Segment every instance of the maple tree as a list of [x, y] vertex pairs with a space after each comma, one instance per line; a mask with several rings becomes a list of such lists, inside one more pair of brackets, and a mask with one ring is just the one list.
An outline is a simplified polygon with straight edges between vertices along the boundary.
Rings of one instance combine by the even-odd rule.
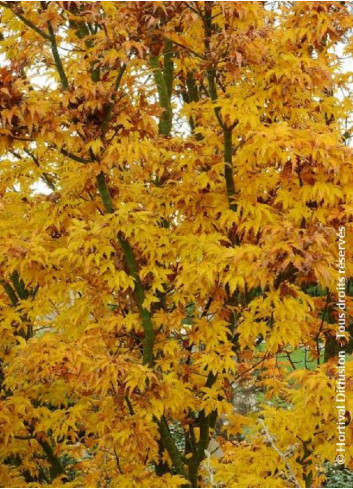
[[[0, 81], [1, 218], [0, 485], [6, 487], [266, 487], [320, 487], [324, 483], [327, 463], [334, 464], [337, 432], [335, 404], [337, 303], [337, 229], [346, 225], [347, 315], [351, 307], [353, 186], [351, 137], [351, 74], [342, 69], [341, 57], [351, 57], [353, 19], [349, 2], [280, 2], [273, 8], [264, 2], [1, 2]], [[249, 388], [255, 392], [255, 408], [237, 409], [237, 392]], [[353, 362], [346, 362], [347, 410], [352, 411]], [[346, 467], [353, 469], [352, 424], [347, 423]], [[311, 369], [296, 365], [292, 355], [301, 350], [315, 365]]]

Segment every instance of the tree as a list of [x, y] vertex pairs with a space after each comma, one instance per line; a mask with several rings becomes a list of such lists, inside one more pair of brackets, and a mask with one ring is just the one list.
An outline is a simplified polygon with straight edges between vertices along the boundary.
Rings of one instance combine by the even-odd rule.
[[[281, 2], [273, 7], [263, 2], [50, 2], [0, 2], [2, 23], [0, 100], [1, 116], [1, 330], [0, 485], [16, 487], [59, 485], [66, 487], [318, 487], [324, 483], [327, 462], [334, 463], [337, 436], [335, 398], [336, 361], [338, 229], [346, 225], [347, 326], [351, 301], [352, 205], [351, 74], [341, 69], [341, 58], [352, 54], [350, 2]], [[252, 409], [237, 409], [237, 391], [248, 388], [255, 392]], [[347, 425], [346, 467], [353, 469], [352, 425]], [[352, 362], [347, 362], [347, 412], [352, 410]]]

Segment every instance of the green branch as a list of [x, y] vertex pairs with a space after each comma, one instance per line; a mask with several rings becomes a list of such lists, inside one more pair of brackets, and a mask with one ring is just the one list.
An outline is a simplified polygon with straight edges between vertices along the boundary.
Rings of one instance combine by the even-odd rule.
[[[209, 89], [209, 93], [212, 101], [216, 103], [218, 98], [216, 85], [215, 80], [215, 71], [214, 67], [212, 67], [207, 70], [207, 77]], [[214, 112], [217, 120], [222, 129], [225, 129], [225, 125], [220, 114], [220, 107], [215, 105], [214, 108]]]
[[55, 35], [50, 20], [47, 23], [49, 34], [48, 34], [39, 28], [31, 21], [22, 15], [21, 13], [17, 12], [9, 6], [5, 2], [1, 1], [0, 6], [7, 8], [17, 17], [25, 24], [38, 34], [43, 38], [50, 41], [51, 45], [52, 54], [56, 65], [59, 76], [64, 89], [68, 89], [69, 85], [63, 66], [59, 53]]
[[[172, 117], [171, 96], [171, 92], [173, 73], [173, 64], [170, 53], [166, 52], [164, 60], [165, 60], [164, 73], [162, 71], [160, 65], [158, 56], [150, 56], [150, 65], [153, 71], [153, 74], [157, 89], [160, 106], [164, 109], [164, 111], [159, 120], [159, 134], [167, 136], [169, 135], [172, 127]], [[167, 41], [169, 48], [171, 51], [171, 42]]]
[[166, 449], [173, 463], [173, 465], [177, 473], [183, 476], [187, 479], [188, 477], [184, 467], [183, 459], [170, 433], [168, 425], [166, 420], [164, 416], [162, 416], [160, 421], [157, 421], [161, 438]]
[[7, 2], [2, 1], [1, 0], [0, 5], [1, 6], [8, 9], [12, 11], [13, 14], [17, 17], [25, 24], [33, 30], [43, 38], [47, 40], [50, 40], [50, 36], [39, 28], [31, 21], [22, 15], [21, 13], [17, 12], [10, 7], [12, 6], [7, 5]]
[[143, 343], [143, 364], [152, 367], [153, 365], [153, 348], [155, 340], [155, 335], [150, 312], [144, 308], [143, 304], [145, 299], [145, 295], [144, 288], [138, 273], [138, 266], [131, 246], [128, 241], [124, 238], [123, 233], [119, 232], [117, 237], [120, 245], [123, 251], [124, 256], [129, 272], [135, 283], [134, 294], [137, 301], [140, 318], [141, 318], [145, 336]]
[[18, 305], [18, 299], [14, 289], [12, 287], [9, 283], [5, 281], [1, 281], [2, 285], [3, 285], [4, 289], [8, 296], [11, 302], [11, 304], [14, 308], [15, 307]]
[[[186, 86], [185, 91], [182, 92], [184, 102], [188, 104], [200, 101], [199, 100], [199, 95], [194, 76], [192, 71], [188, 71], [186, 78]], [[199, 133], [195, 134], [196, 122], [192, 116], [189, 116], [189, 123], [191, 132], [198, 141], [202, 140], [202, 135]]]
[[56, 38], [50, 21], [48, 21], [47, 24], [49, 32], [49, 38], [51, 42], [51, 47], [52, 53], [57, 69], [64, 90], [67, 90], [69, 87], [69, 83], [65, 73], [64, 69], [58, 49]]
[[[42, 172], [41, 174], [41, 178], [47, 185], [51, 190], [55, 191], [55, 185], [50, 175], [46, 172]], [[24, 147], [24, 152], [30, 157], [38, 168], [40, 168], [40, 164], [39, 163], [38, 158], [25, 148]], [[16, 157], [17, 159], [22, 160], [22, 156], [18, 153], [14, 151], [10, 150], [10, 153]]]
[[[78, 22], [70, 19], [69, 23], [70, 27], [72, 26], [76, 30], [76, 34], [79, 39], [84, 39], [84, 42], [87, 49], [91, 49], [93, 45], [93, 41], [91, 35], [92, 30], [90, 25], [85, 22]], [[98, 82], [100, 79], [100, 68], [98, 65], [95, 69], [93, 60], [91, 63], [91, 80], [94, 82]], [[79, 10], [75, 4], [72, 9], [76, 16], [79, 16]]]
[[[232, 140], [232, 131], [236, 124], [235, 122], [231, 127], [228, 127], [222, 119], [220, 112], [220, 106], [214, 105], [214, 112], [218, 122], [223, 131], [224, 155], [224, 159], [225, 165], [224, 170], [226, 183], [226, 187], [229, 209], [235, 211], [237, 210], [237, 205], [235, 202], [235, 187], [233, 177], [232, 154], [233, 149]], [[212, 33], [212, 3], [210, 3], [205, 5], [205, 16], [203, 20], [204, 25], [205, 37], [204, 43], [207, 56], [208, 58], [211, 50], [210, 41]], [[216, 80], [216, 72], [213, 64], [211, 67], [207, 69], [207, 76], [210, 98], [216, 104], [218, 99]]]
[[101, 171], [97, 177], [97, 182], [98, 190], [100, 194], [105, 210], [108, 214], [114, 213], [114, 210], [112, 201], [106, 181], [104, 173]]
[[[138, 271], [138, 267], [133, 250], [129, 242], [124, 236], [121, 230], [117, 235], [118, 241], [123, 253], [126, 265], [130, 275], [133, 279], [135, 284], [134, 291], [134, 296], [136, 300], [145, 336], [143, 343], [143, 364], [153, 367], [153, 348], [155, 340], [155, 335], [150, 312], [145, 308], [143, 304], [145, 300], [145, 292]], [[114, 207], [104, 173], [101, 171], [97, 177], [97, 185], [105, 210], [109, 214], [114, 213]], [[115, 84], [115, 89], [112, 100], [107, 107], [105, 116], [101, 132], [102, 139], [104, 139], [108, 128], [117, 91], [120, 85], [122, 77], [127, 66], [123, 64], [120, 69]]]
[[60, 149], [60, 153], [64, 155], [77, 162], [85, 164], [92, 163], [92, 159], [84, 158], [74, 154], [62, 148]]
[[47, 441], [40, 439], [36, 437], [36, 439], [39, 444], [43, 450], [51, 466], [50, 469], [50, 478], [52, 482], [56, 477], [57, 477], [63, 473], [64, 473], [64, 468], [61, 461], [59, 457], [55, 455], [54, 450], [50, 443]]
[[114, 91], [111, 100], [107, 106], [101, 132], [101, 136], [103, 140], [104, 139], [108, 128], [109, 122], [111, 118], [113, 108], [116, 97], [117, 92], [121, 82], [122, 77], [126, 69], [126, 65], [125, 63], [121, 65], [115, 84]]
[[[129, 242], [120, 230], [117, 236], [117, 238], [123, 252], [124, 258], [130, 275], [133, 279], [135, 284], [134, 291], [134, 296], [136, 300], [145, 335], [143, 343], [143, 364], [153, 367], [153, 348], [155, 340], [155, 335], [152, 322], [151, 315], [148, 310], [144, 308], [143, 304], [145, 299], [145, 292], [138, 271], [138, 267], [133, 250]], [[106, 213], [110, 214], [114, 212], [114, 208], [104, 173], [102, 171], [97, 177], [97, 185]]]
[[[188, 460], [189, 468], [189, 477], [192, 487], [197, 487], [198, 480], [197, 479], [199, 467], [201, 463], [205, 457], [205, 450], [207, 449], [210, 439], [210, 428], [214, 427], [217, 417], [217, 411], [214, 411], [206, 415], [204, 410], [202, 410], [198, 417], [200, 433], [198, 442], [194, 441], [195, 444], [192, 457]], [[210, 389], [217, 380], [217, 374], [215, 375], [211, 372], [209, 372], [205, 386]]]
[[25, 287], [24, 283], [22, 279], [20, 279], [19, 274], [16, 270], [11, 275], [11, 280], [16, 291], [18, 297], [23, 300], [27, 299], [29, 295], [28, 292]]
[[172, 41], [168, 40], [165, 41], [164, 56], [164, 78], [167, 91], [169, 97], [169, 101], [171, 99], [173, 84], [173, 71], [174, 69], [173, 58]]
[[226, 183], [227, 196], [228, 198], [229, 209], [235, 211], [237, 210], [237, 205], [235, 202], [235, 187], [233, 178], [232, 155], [232, 129], [224, 129], [224, 159], [225, 163], [224, 167], [224, 171]]

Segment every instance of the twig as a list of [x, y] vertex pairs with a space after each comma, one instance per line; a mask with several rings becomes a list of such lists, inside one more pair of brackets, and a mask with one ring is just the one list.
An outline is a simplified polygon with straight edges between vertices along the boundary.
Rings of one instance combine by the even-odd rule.
[[279, 450], [279, 449], [276, 445], [273, 438], [269, 432], [265, 424], [263, 419], [259, 418], [258, 419], [258, 420], [262, 427], [265, 433], [267, 440], [278, 455], [280, 456], [284, 463], [286, 468], [290, 475], [288, 478], [289, 481], [293, 483], [296, 488], [300, 488], [301, 486], [298, 481], [291, 467], [286, 458], [287, 458], [285, 454]]
[[38, 34], [43, 38], [47, 40], [50, 40], [50, 36], [39, 28], [28, 19], [24, 17], [21, 13], [17, 12], [8, 5], [7, 6], [7, 2], [1, 0], [0, 5], [1, 6], [10, 10], [11, 10], [14, 15], [20, 19], [24, 23]]
[[178, 42], [173, 39], [167, 39], [171, 42], [177, 46], [178, 46], [183, 49], [184, 49], [192, 54], [193, 54], [198, 58], [202, 60], [206, 60], [206, 57], [195, 51], [187, 46], [183, 45], [183, 44]]

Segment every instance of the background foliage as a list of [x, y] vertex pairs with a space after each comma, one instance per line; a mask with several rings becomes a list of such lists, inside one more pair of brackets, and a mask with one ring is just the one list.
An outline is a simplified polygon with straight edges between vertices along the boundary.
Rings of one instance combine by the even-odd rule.
[[[338, 227], [346, 225], [347, 281], [347, 326], [351, 332], [353, 179], [350, 140], [352, 129], [351, 73], [342, 67], [353, 51], [351, 2], [14, 2], [1, 2], [0, 125], [1, 332], [0, 485], [12, 487], [319, 487], [350, 474], [352, 467], [352, 361], [347, 361], [346, 469], [334, 472], [337, 412], [335, 406], [336, 358]], [[351, 351], [351, 339], [347, 335], [347, 354]]]

